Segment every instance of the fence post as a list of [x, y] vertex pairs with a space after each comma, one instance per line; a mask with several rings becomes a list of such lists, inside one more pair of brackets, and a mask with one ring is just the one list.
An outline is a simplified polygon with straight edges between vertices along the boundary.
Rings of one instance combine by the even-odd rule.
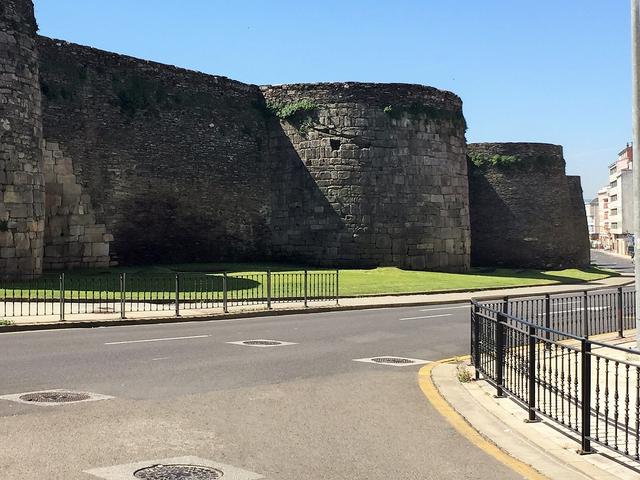
[[179, 274], [176, 274], [175, 277], [175, 316], [178, 317], [180, 316], [179, 301], [180, 288], [179, 281]]
[[308, 272], [305, 268], [304, 273], [304, 307], [307, 308], [308, 306]]
[[617, 310], [616, 308], [617, 315], [618, 337], [622, 339], [624, 335], [623, 318], [623, 294], [622, 287], [618, 287], [617, 292]]
[[589, 323], [588, 300], [588, 292], [585, 290], [583, 293], [583, 336], [586, 338], [590, 337], [589, 336]]
[[[551, 301], [550, 294], [546, 293], [545, 296], [545, 317], [544, 324], [545, 328], [550, 329], [551, 327]], [[549, 341], [551, 337], [551, 333], [548, 329], [545, 333], [545, 340]], [[545, 348], [550, 348], [550, 344], [547, 342], [545, 342]]]
[[336, 305], [339, 305], [339, 269], [336, 269]]
[[267, 307], [269, 310], [272, 309], [271, 300], [271, 271], [269, 268], [266, 273], [267, 293]]
[[479, 381], [480, 371], [479, 373], [480, 363], [480, 321], [478, 315], [480, 308], [477, 303], [473, 304], [473, 308], [471, 313], [472, 333], [472, 359], [474, 367], [475, 373], [475, 379]]
[[126, 318], [125, 311], [125, 303], [126, 281], [126, 273], [122, 272], [120, 275], [120, 315], [121, 319], [125, 319]]
[[224, 272], [223, 275], [223, 311], [224, 313], [228, 313], [228, 281], [227, 283], [228, 277], [226, 272]]
[[65, 274], [61, 272], [59, 280], [59, 290], [60, 296], [59, 300], [60, 314], [60, 320], [61, 322], [65, 321]]
[[536, 328], [534, 325], [530, 325], [528, 331], [528, 346], [529, 350], [528, 353], [528, 416], [527, 423], [533, 423], [541, 421], [536, 417], [536, 355], [537, 343], [535, 335], [536, 335]]
[[508, 314], [509, 313], [508, 308], [509, 297], [507, 296], [506, 295], [503, 299], [502, 308], [502, 312], [506, 314]]
[[503, 390], [503, 382], [504, 352], [505, 348], [504, 343], [504, 324], [506, 319], [504, 313], [497, 313], [495, 348], [496, 348], [495, 355], [496, 362], [495, 366], [496, 378], [496, 398], [501, 398], [505, 396]]
[[580, 454], [587, 454], [592, 453], [590, 435], [591, 437], [591, 348], [591, 344], [586, 338], [581, 340], [581, 360], [582, 364], [581, 368], [582, 398], [582, 411], [581, 444]]

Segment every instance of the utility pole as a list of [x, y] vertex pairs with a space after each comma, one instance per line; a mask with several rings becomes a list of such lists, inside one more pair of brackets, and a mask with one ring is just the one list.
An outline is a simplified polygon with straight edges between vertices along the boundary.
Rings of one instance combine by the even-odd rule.
[[640, 350], [640, 229], [640, 117], [640, 11], [639, 0], [631, 0], [632, 72], [632, 114], [633, 136], [633, 170], [634, 212], [633, 216], [634, 246], [635, 286], [636, 310], [635, 308], [636, 331], [636, 347]]

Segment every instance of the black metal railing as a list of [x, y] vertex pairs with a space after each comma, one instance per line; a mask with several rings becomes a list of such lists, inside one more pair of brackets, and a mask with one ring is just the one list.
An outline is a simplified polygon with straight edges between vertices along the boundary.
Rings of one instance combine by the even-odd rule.
[[143, 312], [174, 311], [176, 316], [187, 310], [220, 309], [227, 313], [230, 307], [246, 305], [265, 305], [269, 310], [274, 303], [291, 302], [300, 302], [306, 307], [310, 302], [327, 301], [339, 302], [339, 271], [304, 271], [289, 272], [231, 273], [203, 273], [147, 274], [129, 273], [88, 275], [69, 272], [16, 277], [0, 276], [0, 318], [35, 316], [53, 316], [63, 321], [70, 315], [118, 313], [125, 319], [128, 312]]
[[528, 421], [535, 422], [542, 416], [567, 428], [578, 436], [582, 453], [592, 453], [592, 442], [636, 461], [640, 461], [640, 351], [630, 349], [589, 339], [590, 335], [617, 332], [621, 338], [624, 331], [635, 327], [635, 297], [633, 288], [621, 287], [615, 290], [587, 291], [577, 294], [547, 295], [539, 297], [505, 298], [499, 301], [472, 301], [471, 324], [471, 357], [478, 379], [481, 375], [495, 387], [497, 396], [508, 395], [523, 405], [528, 411]]

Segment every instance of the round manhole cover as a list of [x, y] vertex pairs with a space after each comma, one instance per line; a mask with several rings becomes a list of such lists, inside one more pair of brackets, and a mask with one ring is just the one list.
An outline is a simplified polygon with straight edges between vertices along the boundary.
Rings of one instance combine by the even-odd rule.
[[19, 397], [22, 401], [38, 403], [54, 403], [77, 402], [90, 399], [90, 395], [82, 393], [47, 391], [42, 392], [37, 392], [23, 395]]
[[282, 342], [277, 341], [261, 340], [249, 340], [251, 341], [246, 341], [242, 342], [243, 344], [248, 345], [269, 346], [274, 346], [281, 345]]
[[134, 472], [134, 477], [143, 480], [215, 480], [223, 477], [223, 472], [213, 468], [194, 465], [156, 465], [141, 469]]
[[378, 363], [382, 363], [403, 364], [409, 364], [414, 363], [414, 361], [410, 359], [403, 358], [387, 357], [379, 357], [375, 358], [372, 358], [371, 361]]

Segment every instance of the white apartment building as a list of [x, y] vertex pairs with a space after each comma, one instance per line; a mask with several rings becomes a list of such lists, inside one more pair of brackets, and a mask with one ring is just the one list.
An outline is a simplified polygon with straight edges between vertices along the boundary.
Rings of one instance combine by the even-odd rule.
[[598, 192], [596, 218], [593, 223], [597, 226], [599, 243], [602, 248], [623, 254], [627, 254], [630, 235], [633, 231], [633, 189], [632, 172], [633, 164], [632, 147], [628, 144], [618, 155], [617, 161], [609, 165], [609, 183]]
[[599, 234], [600, 230], [600, 226], [597, 222], [599, 217], [598, 212], [599, 206], [599, 202], [597, 197], [589, 202], [585, 202], [585, 210], [587, 218], [589, 236], [592, 243], [597, 241]]

